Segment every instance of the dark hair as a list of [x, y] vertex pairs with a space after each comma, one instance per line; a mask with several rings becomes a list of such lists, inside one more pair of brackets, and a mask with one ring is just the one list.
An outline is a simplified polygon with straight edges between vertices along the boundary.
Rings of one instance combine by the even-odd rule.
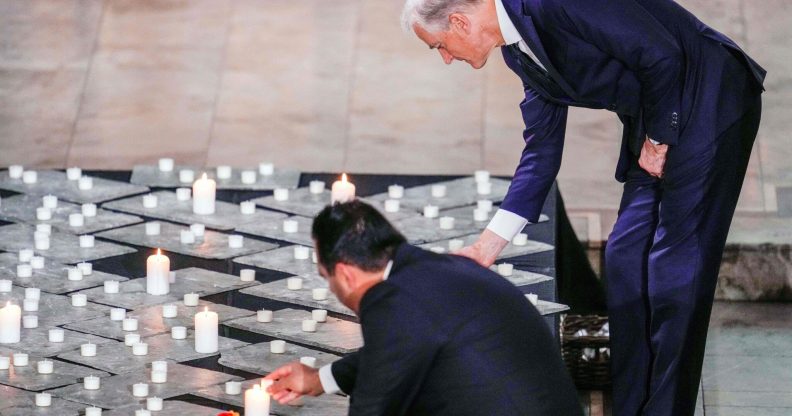
[[325, 207], [314, 219], [312, 227], [312, 236], [316, 243], [318, 261], [332, 274], [335, 267], [338, 262], [354, 265], [368, 272], [378, 271], [385, 267], [398, 246], [406, 241], [402, 234], [397, 231], [380, 212], [371, 206], [358, 200], [344, 203], [338, 203]]

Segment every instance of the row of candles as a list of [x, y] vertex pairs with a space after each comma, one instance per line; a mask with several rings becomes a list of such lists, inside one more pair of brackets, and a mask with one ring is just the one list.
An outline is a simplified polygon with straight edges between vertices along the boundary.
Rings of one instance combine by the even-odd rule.
[[[8, 174], [11, 179], [21, 179], [24, 184], [32, 185], [38, 183], [38, 173], [34, 170], [25, 170], [23, 166], [19, 165], [11, 165], [8, 169]], [[69, 181], [75, 181], [79, 190], [89, 190], [93, 189], [93, 178], [88, 176], [84, 176], [81, 168], [77, 167], [71, 167], [66, 170], [66, 176]]]

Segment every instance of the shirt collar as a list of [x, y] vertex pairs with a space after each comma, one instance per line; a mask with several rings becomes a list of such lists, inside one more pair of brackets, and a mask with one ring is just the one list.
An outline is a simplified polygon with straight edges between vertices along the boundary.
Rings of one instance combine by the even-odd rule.
[[503, 37], [507, 45], [515, 44], [523, 39], [505, 9], [502, 0], [495, 0], [496, 9], [499, 26]]
[[386, 281], [388, 278], [391, 272], [393, 265], [393, 260], [391, 260], [387, 263], [383, 276], [383, 281]]

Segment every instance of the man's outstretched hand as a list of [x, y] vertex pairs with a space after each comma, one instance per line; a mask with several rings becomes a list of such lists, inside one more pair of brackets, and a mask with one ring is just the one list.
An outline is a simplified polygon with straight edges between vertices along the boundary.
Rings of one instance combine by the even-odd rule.
[[474, 244], [463, 248], [452, 253], [453, 254], [469, 257], [483, 266], [488, 267], [493, 264], [502, 250], [509, 242], [488, 229], [486, 229]]
[[666, 154], [668, 150], [668, 145], [662, 144], [653, 144], [647, 137], [642, 147], [639, 159], [639, 166], [647, 172], [653, 177], [662, 178], [664, 173], [664, 167], [666, 160]]
[[282, 404], [288, 404], [298, 399], [304, 395], [317, 396], [324, 393], [319, 376], [319, 370], [304, 365], [298, 362], [292, 362], [279, 368], [265, 377], [264, 380], [272, 380], [274, 383], [267, 389], [273, 398]]

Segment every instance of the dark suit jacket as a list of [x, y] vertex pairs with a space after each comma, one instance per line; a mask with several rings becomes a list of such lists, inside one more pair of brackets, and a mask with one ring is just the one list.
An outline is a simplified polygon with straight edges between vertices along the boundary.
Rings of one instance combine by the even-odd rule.
[[[526, 69], [522, 56], [507, 47], [502, 48], [505, 62], [523, 81], [525, 99], [520, 105], [525, 125], [524, 138], [526, 145], [509, 192], [501, 207], [535, 222], [560, 166], [568, 106], [607, 109], [617, 113], [624, 124], [622, 151], [616, 174], [617, 180], [624, 181], [626, 172], [646, 136], [672, 146], [685, 139], [685, 131], [695, 131], [698, 136], [703, 132], [720, 133], [747, 111], [745, 103], [750, 92], [760, 90], [766, 72], [727, 37], [707, 26], [672, 0], [503, 0], [504, 7], [522, 37], [546, 68], [550, 79], [557, 84], [558, 95], [549, 94], [541, 79]], [[711, 137], [697, 137], [691, 140], [711, 140]]]
[[396, 251], [390, 278], [369, 290], [362, 299], [360, 317], [365, 346], [356, 353], [347, 356], [332, 365], [333, 375], [342, 390], [351, 395], [350, 415], [410, 415], [457, 416], [582, 415], [577, 394], [562, 362], [559, 349], [542, 317], [518, 289], [498, 275], [462, 257], [436, 254], [405, 244]]

